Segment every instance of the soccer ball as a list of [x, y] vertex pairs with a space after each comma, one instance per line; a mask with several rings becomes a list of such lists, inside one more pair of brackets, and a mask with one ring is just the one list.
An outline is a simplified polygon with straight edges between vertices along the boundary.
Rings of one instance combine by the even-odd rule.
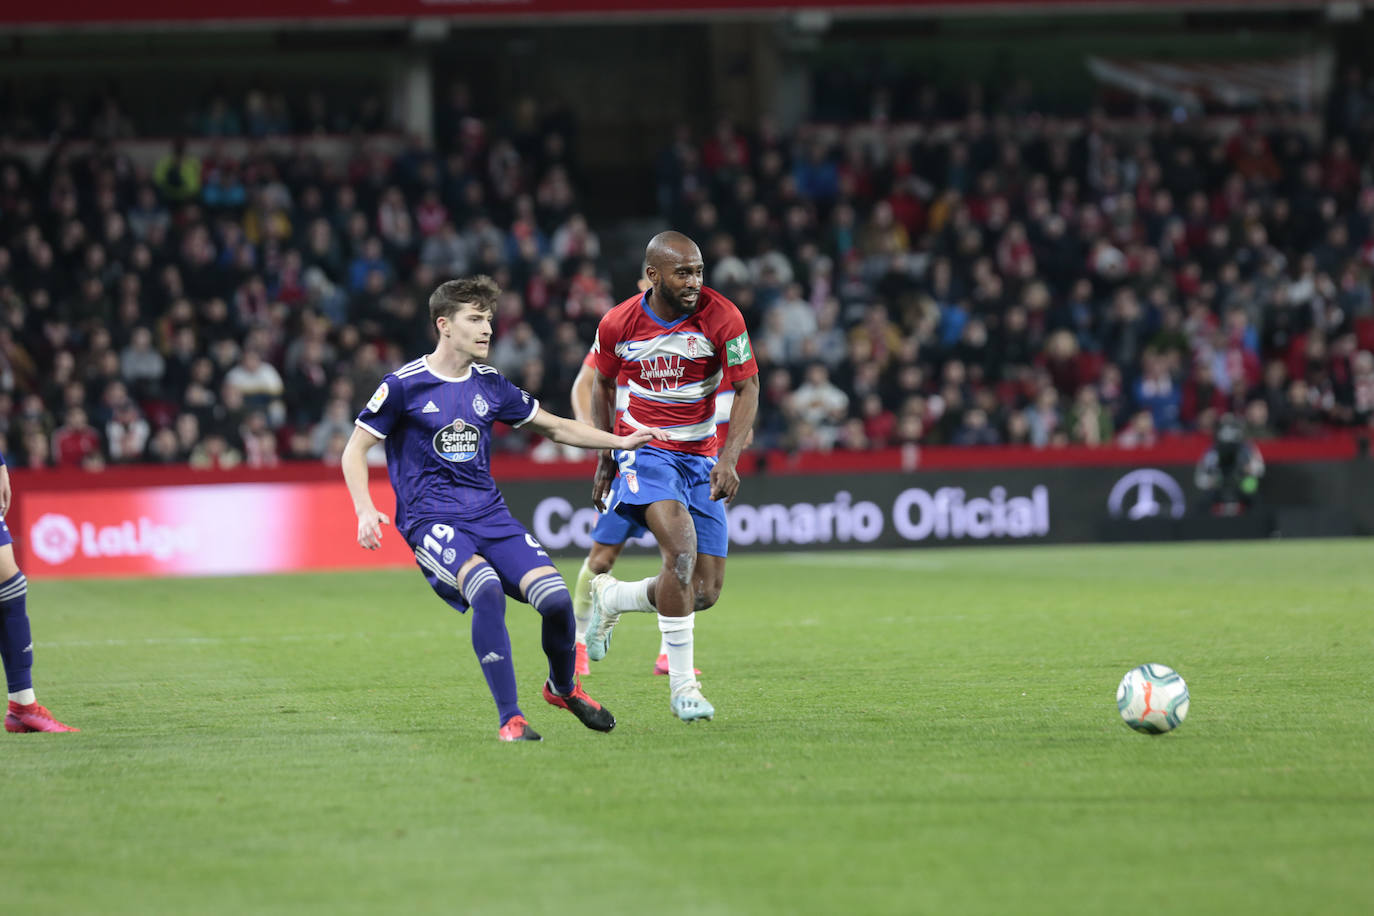
[[1189, 711], [1189, 695], [1187, 687], [1181, 676], [1171, 668], [1158, 664], [1146, 664], [1129, 670], [1119, 684], [1117, 691], [1117, 707], [1124, 721], [1133, 729], [1150, 734], [1161, 734], [1172, 730], [1182, 723]]

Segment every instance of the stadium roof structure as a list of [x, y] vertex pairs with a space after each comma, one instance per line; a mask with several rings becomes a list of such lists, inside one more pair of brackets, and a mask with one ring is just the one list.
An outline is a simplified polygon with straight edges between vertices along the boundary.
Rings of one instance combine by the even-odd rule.
[[43, 4], [0, 4], [0, 27], [6, 30], [92, 28], [266, 27], [341, 28], [429, 20], [459, 20], [471, 23], [541, 21], [689, 19], [731, 17], [808, 16], [822, 26], [830, 17], [880, 16], [929, 16], [1085, 14], [1231, 10], [1249, 12], [1322, 9], [1332, 18], [1358, 18], [1370, 0], [680, 0], [665, 2], [650, 0], [208, 0], [190, 5], [179, 0], [51, 0]]
[[1305, 111], [1319, 104], [1331, 87], [1335, 63], [1334, 53], [1322, 48], [1312, 53], [1282, 58], [1237, 61], [1195, 60], [1160, 60], [1090, 57], [1086, 61], [1089, 71], [1101, 82], [1127, 90], [1143, 97], [1157, 99], [1195, 111], [1211, 104], [1232, 108], [1250, 108], [1277, 101]]

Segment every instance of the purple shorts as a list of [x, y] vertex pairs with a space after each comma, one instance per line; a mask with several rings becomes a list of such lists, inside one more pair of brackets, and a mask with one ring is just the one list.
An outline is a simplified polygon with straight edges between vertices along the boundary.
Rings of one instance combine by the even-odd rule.
[[409, 541], [421, 571], [436, 594], [460, 612], [466, 612], [469, 606], [459, 587], [458, 573], [463, 564], [475, 554], [483, 557], [498, 575], [507, 595], [518, 600], [525, 600], [520, 590], [520, 582], [528, 572], [539, 567], [553, 565], [546, 551], [528, 531], [507, 514], [502, 520], [484, 520], [479, 524], [456, 520], [427, 522], [413, 527]]

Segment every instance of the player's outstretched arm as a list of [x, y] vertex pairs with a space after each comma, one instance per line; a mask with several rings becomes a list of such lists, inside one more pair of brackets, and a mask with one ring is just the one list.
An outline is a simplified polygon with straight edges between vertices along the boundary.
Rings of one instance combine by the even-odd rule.
[[[614, 429], [614, 404], [616, 387], [614, 379], [597, 370], [592, 373], [590, 397], [591, 425], [599, 429], [609, 431]], [[599, 453], [597, 469], [594, 476], [592, 502], [598, 511], [606, 512], [606, 500], [610, 493], [617, 468], [614, 457], [608, 449]]]
[[669, 434], [658, 428], [648, 428], [637, 430], [627, 436], [619, 436], [574, 420], [550, 413], [540, 408], [526, 426], [558, 443], [588, 449], [610, 449], [631, 450], [636, 449], [652, 439], [666, 440]]
[[353, 502], [355, 513], [358, 519], [357, 539], [360, 546], [373, 551], [380, 546], [383, 525], [391, 523], [389, 517], [378, 511], [372, 501], [368, 486], [369, 473], [366, 455], [370, 449], [383, 440], [356, 426], [343, 452], [341, 461], [344, 479]]

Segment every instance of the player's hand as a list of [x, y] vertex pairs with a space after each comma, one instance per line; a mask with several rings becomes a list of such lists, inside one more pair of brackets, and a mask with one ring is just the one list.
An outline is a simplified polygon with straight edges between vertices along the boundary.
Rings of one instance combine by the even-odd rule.
[[595, 508], [600, 512], [606, 512], [606, 499], [610, 493], [611, 487], [617, 468], [616, 463], [610, 452], [601, 452], [599, 455], [598, 464], [594, 478], [594, 484], [592, 494], [592, 501]]
[[620, 437], [621, 443], [616, 447], [623, 450], [634, 450], [652, 440], [666, 441], [670, 436], [667, 432], [659, 428], [641, 428], [628, 435]]
[[12, 489], [8, 470], [8, 466], [0, 465], [0, 518], [7, 514], [12, 500]]
[[380, 546], [382, 535], [382, 526], [390, 524], [389, 516], [374, 509], [358, 513], [358, 528], [357, 539], [360, 546], [369, 550], [377, 550]]
[[732, 502], [738, 491], [740, 484], [740, 479], [734, 462], [721, 459], [712, 468], [709, 479], [711, 498], [714, 502], [723, 498], [728, 504]]

